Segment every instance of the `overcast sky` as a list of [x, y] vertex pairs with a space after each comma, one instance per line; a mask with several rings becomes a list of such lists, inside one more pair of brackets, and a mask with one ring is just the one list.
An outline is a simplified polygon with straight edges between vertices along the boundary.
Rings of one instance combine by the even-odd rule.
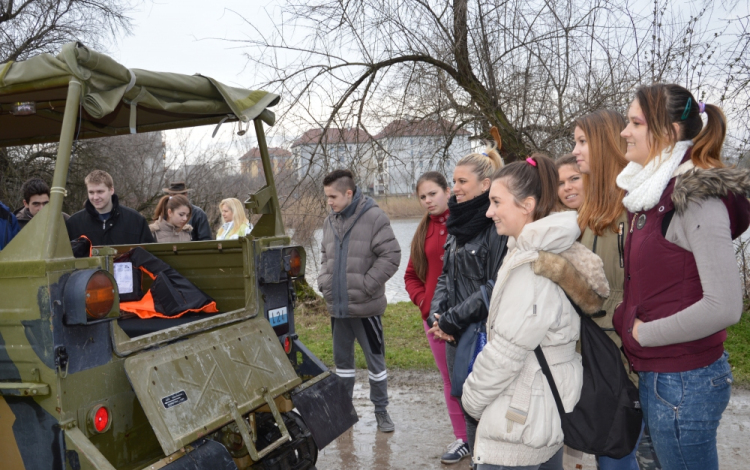
[[[269, 31], [269, 22], [264, 7], [272, 11], [278, 2], [272, 0], [146, 0], [129, 14], [133, 22], [132, 34], [121, 38], [109, 46], [109, 52], [114, 59], [127, 67], [187, 74], [201, 73], [229, 85], [252, 88], [255, 82], [250, 72], [244, 69], [246, 64], [242, 48], [222, 39], [240, 39], [249, 37], [255, 33], [235, 12], [249, 19], [261, 30]], [[192, 132], [195, 137], [208, 138], [213, 130], [213, 126]], [[230, 126], [224, 126], [217, 137], [224, 141], [230, 138]], [[176, 138], [174, 132], [168, 132], [168, 139]], [[253, 132], [249, 132], [246, 136], [255, 141]]]

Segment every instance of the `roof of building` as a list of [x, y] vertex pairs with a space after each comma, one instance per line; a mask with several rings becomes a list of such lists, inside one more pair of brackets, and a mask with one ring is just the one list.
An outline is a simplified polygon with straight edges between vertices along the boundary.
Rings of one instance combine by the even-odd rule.
[[460, 136], [471, 135], [471, 133], [453, 124], [445, 119], [435, 119], [428, 118], [424, 119], [412, 119], [394, 120], [383, 129], [375, 138], [380, 139], [386, 137], [406, 137], [439, 136], [453, 135]]
[[326, 132], [324, 137], [322, 137], [323, 133], [323, 129], [312, 129], [307, 131], [293, 143], [292, 147], [303, 145], [312, 145], [320, 143], [322, 138], [324, 144], [357, 143], [365, 143], [372, 140], [372, 136], [362, 129], [348, 128], [341, 129], [329, 128]]
[[[283, 148], [276, 148], [272, 147], [267, 149], [271, 158], [291, 158], [292, 156], [291, 152]], [[258, 147], [254, 147], [241, 157], [240, 156], [239, 161], [245, 161], [253, 159], [260, 159], [260, 152]]]

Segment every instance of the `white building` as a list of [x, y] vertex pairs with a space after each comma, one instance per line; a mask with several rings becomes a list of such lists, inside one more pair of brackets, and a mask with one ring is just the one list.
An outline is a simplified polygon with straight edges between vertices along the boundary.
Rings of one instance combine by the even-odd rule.
[[335, 169], [344, 168], [352, 170], [357, 177], [359, 186], [371, 187], [377, 165], [374, 159], [376, 144], [371, 135], [364, 130], [351, 128], [339, 129], [330, 128], [324, 134], [322, 129], [312, 129], [307, 131], [292, 144], [293, 164], [299, 179], [311, 178], [315, 181], [321, 180], [326, 174]]
[[380, 177], [385, 182], [384, 193], [394, 195], [409, 195], [414, 193], [419, 176], [428, 171], [439, 171], [450, 181], [456, 162], [471, 151], [469, 140], [470, 133], [443, 119], [427, 119], [416, 120], [397, 120], [390, 123], [376, 136], [379, 146], [375, 155], [386, 177]]

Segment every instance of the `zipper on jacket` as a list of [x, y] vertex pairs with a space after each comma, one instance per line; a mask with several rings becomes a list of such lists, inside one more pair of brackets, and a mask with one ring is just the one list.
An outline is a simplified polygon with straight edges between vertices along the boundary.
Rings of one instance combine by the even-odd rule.
[[637, 213], [634, 213], [633, 218], [631, 221], [631, 225], [630, 228], [629, 233], [632, 234], [634, 229], [636, 218], [638, 216], [639, 212], [635, 212]]
[[620, 222], [619, 226], [618, 237], [618, 246], [619, 256], [620, 268], [624, 268], [624, 222]]

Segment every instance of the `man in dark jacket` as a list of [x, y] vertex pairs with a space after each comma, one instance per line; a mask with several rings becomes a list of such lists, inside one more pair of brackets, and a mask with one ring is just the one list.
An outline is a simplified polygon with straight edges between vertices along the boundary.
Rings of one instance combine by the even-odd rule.
[[381, 318], [386, 308], [385, 283], [397, 270], [401, 260], [401, 251], [392, 229], [388, 218], [372, 199], [366, 196], [355, 186], [352, 173], [348, 170], [336, 170], [325, 177], [323, 183], [327, 201], [333, 212], [324, 221], [321, 249], [322, 263], [317, 284], [324, 296], [331, 316], [334, 360], [337, 374], [344, 382], [352, 397], [355, 377], [354, 341], [358, 342], [364, 353], [369, 372], [370, 398], [374, 405], [378, 429], [382, 432], [393, 432], [395, 427], [386, 409], [388, 402], [383, 329]]
[[88, 196], [84, 209], [71, 216], [66, 223], [67, 228], [71, 241], [83, 235], [89, 239], [94, 246], [143, 244], [154, 242], [152, 235], [145, 218], [135, 210], [120, 205], [114, 189], [112, 177], [106, 172], [101, 170], [93, 170], [85, 179]]
[[[206, 213], [199, 207], [191, 203], [192, 208], [191, 217], [187, 223], [193, 227], [191, 234], [192, 241], [213, 240], [213, 235]], [[179, 194], [183, 195], [189, 199], [189, 194], [190, 189], [187, 188], [185, 182], [171, 182], [169, 188], [163, 188], [164, 193], [171, 196]]]
[[7, 206], [0, 202], [0, 250], [2, 250], [12, 239], [19, 231], [18, 223], [15, 217]]
[[[45, 206], [50, 202], [50, 189], [46, 182], [39, 178], [31, 178], [24, 183], [22, 187], [23, 199], [23, 207], [17, 210], [14, 214], [18, 220], [19, 228], [23, 229], [28, 222]], [[64, 220], [67, 221], [70, 217], [67, 213], [63, 213]]]

